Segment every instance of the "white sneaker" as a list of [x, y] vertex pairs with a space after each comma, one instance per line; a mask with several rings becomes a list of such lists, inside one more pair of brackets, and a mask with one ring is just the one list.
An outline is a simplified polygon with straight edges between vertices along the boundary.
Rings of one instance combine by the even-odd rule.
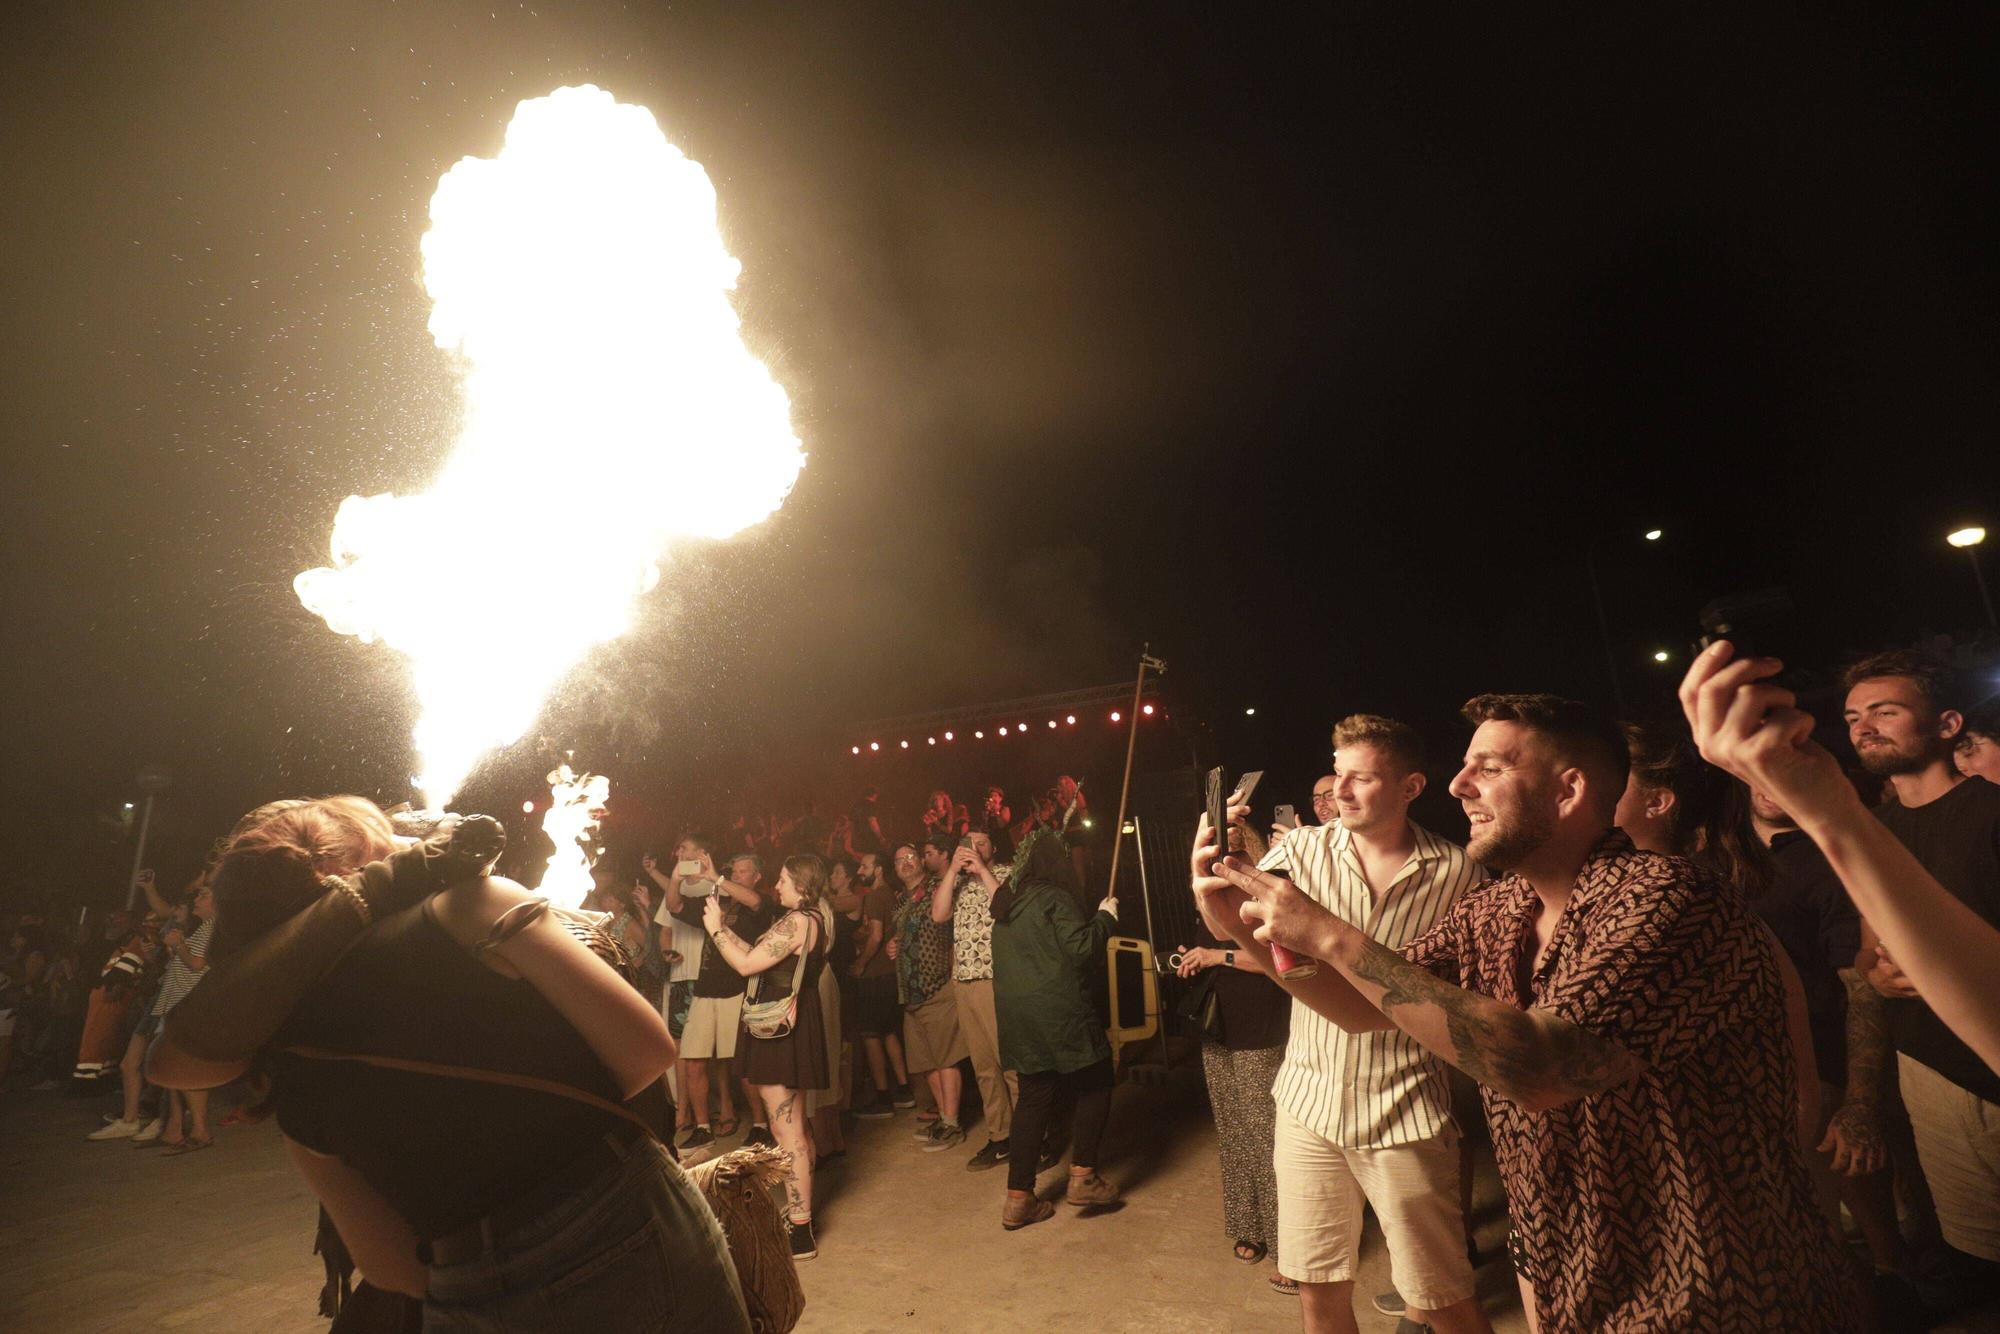
[[157, 1140], [163, 1132], [164, 1124], [163, 1119], [156, 1117], [131, 1137], [135, 1144], [146, 1144]]
[[140, 1121], [118, 1118], [106, 1124], [96, 1131], [90, 1133], [86, 1138], [93, 1141], [103, 1141], [133, 1138], [141, 1128]]

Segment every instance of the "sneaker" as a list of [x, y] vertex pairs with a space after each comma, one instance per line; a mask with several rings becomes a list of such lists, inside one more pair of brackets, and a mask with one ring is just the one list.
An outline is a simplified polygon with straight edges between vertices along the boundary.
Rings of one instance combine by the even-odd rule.
[[1401, 1317], [1406, 1313], [1406, 1304], [1397, 1291], [1393, 1289], [1373, 1297], [1372, 1303], [1375, 1310], [1384, 1315]]
[[1119, 1200], [1119, 1192], [1113, 1184], [1093, 1170], [1085, 1175], [1070, 1174], [1066, 1190], [1066, 1203], [1078, 1207], [1106, 1206], [1115, 1203]]
[[811, 1219], [800, 1221], [792, 1220], [788, 1217], [786, 1221], [789, 1235], [790, 1253], [794, 1261], [814, 1259], [818, 1253]]
[[916, 1101], [913, 1093], [908, 1083], [896, 1086], [891, 1096], [891, 1101], [894, 1108], [901, 1110], [915, 1109]]
[[1046, 1171], [1055, 1166], [1061, 1161], [1064, 1150], [1059, 1148], [1046, 1148], [1038, 1162], [1037, 1169], [1038, 1173]]
[[927, 1144], [937, 1135], [941, 1121], [932, 1121], [919, 1124], [912, 1133], [914, 1138], [921, 1145]]
[[148, 1123], [132, 1136], [135, 1145], [149, 1144], [157, 1141], [163, 1133], [164, 1123], [162, 1119], [156, 1118]]
[[767, 1125], [755, 1124], [746, 1135], [741, 1147], [776, 1147], [776, 1140]]
[[110, 1121], [99, 1129], [87, 1135], [87, 1139], [93, 1141], [106, 1141], [132, 1138], [143, 1128], [138, 1120], [128, 1120], [121, 1117]]
[[928, 1153], [943, 1151], [962, 1143], [966, 1137], [964, 1130], [954, 1122], [940, 1120], [931, 1140], [921, 1146], [921, 1151]]
[[888, 1119], [894, 1116], [894, 1105], [887, 1097], [878, 1094], [868, 1102], [853, 1108], [853, 1115], [859, 1119]]
[[697, 1125], [681, 1142], [679, 1147], [683, 1152], [709, 1147], [715, 1143], [715, 1136], [708, 1126]]
[[1427, 1323], [1415, 1322], [1406, 1315], [1400, 1318], [1394, 1334], [1434, 1334], [1434, 1327]]
[[967, 1171], [983, 1171], [994, 1167], [1006, 1161], [1009, 1155], [1008, 1141], [1004, 1139], [992, 1139], [967, 1162]]

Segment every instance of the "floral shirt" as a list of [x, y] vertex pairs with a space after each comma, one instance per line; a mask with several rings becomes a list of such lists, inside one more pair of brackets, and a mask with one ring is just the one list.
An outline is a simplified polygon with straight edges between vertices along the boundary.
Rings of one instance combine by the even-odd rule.
[[[953, 921], [955, 954], [953, 975], [956, 981], [990, 980], [993, 976], [991, 892], [977, 876], [964, 874], [955, 895]], [[1005, 866], [993, 870], [1003, 885], [1010, 870]]]
[[897, 972], [902, 1003], [911, 1009], [929, 1000], [950, 980], [953, 931], [952, 922], [938, 923], [931, 920], [931, 901], [938, 887], [938, 880], [930, 877], [913, 890], [906, 891], [898, 905], [893, 925], [898, 943]]
[[1548, 1332], [1670, 1330], [1844, 1331], [1853, 1329], [1856, 1306], [1845, 1290], [1836, 1240], [1816, 1203], [1797, 1132], [1797, 1084], [1776, 945], [1737, 892], [1684, 859], [1640, 852], [1614, 829], [1587, 860], [1540, 963], [1529, 976], [1539, 899], [1525, 879], [1509, 876], [1462, 895], [1445, 921], [1401, 951], [1406, 959], [1455, 984], [1523, 1008], [1545, 1010], [1627, 1050], [1645, 1062], [1643, 1073], [1599, 1094], [1537, 1112], [1481, 1086], [1525, 1275], [1533, 1286], [1541, 1330]]

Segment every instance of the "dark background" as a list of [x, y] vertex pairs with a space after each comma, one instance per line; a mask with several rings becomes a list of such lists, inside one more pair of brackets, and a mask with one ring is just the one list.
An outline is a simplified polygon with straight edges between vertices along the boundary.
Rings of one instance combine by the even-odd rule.
[[[1199, 750], [1274, 771], [1267, 799], [1303, 802], [1334, 717], [1363, 708], [1409, 717], [1449, 752], [1457, 703], [1483, 688], [1611, 695], [1584, 574], [1593, 549], [1628, 695], [1663, 698], [1709, 597], [1781, 583], [1800, 607], [1792, 653], [1810, 661], [1980, 621], [1969, 570], [1941, 534], [1996, 513], [1991, 27], [1983, 7], [1573, 9], [1543, 16], [1385, 5], [1315, 15], [1214, 6], [416, 4], [146, 6], [87, 2], [21, 8], [5, 34], [4, 491], [6, 886], [11, 895], [117, 896], [138, 766], [168, 765], [157, 865], [177, 880], [236, 813], [271, 796], [333, 789], [405, 797], [410, 704], [394, 657], [332, 636], [290, 593], [348, 493], [422, 489], [452, 442], [452, 369], [427, 336], [416, 249], [435, 179], [461, 155], [491, 155], [516, 101], [587, 80], [644, 105], [716, 181], [749, 341], [789, 388], [810, 464], [782, 512], [736, 542], [680, 553], [629, 637], [588, 661], [539, 731], [610, 774], [627, 841], [722, 799], [847, 801], [864, 773], [888, 786], [927, 787], [922, 759], [855, 760], [856, 720], [1096, 684], [1130, 675], [1143, 642], [1172, 664], [1155, 766]], [[534, 735], [475, 780], [466, 803], [516, 811], [547, 765]], [[1103, 718], [1015, 766], [1116, 774], [1123, 739]], [[497, 524], [541, 522], [530, 494]]]

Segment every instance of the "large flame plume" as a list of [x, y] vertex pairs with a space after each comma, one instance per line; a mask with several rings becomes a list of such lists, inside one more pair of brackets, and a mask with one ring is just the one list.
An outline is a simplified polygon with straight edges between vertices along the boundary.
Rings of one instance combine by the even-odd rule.
[[595, 885], [592, 870], [596, 860], [595, 836], [609, 800], [609, 781], [603, 775], [577, 774], [566, 762], [548, 775], [552, 800], [542, 822], [543, 832], [553, 841], [554, 849], [539, 883], [539, 892], [561, 907], [579, 908]]
[[730, 296], [740, 269], [718, 233], [715, 191], [704, 169], [667, 141], [650, 112], [584, 85], [520, 103], [495, 159], [464, 158], [439, 180], [421, 250], [435, 342], [461, 356], [465, 417], [454, 452], [427, 493], [347, 498], [334, 520], [330, 565], [297, 576], [297, 595], [335, 631], [389, 644], [407, 657], [421, 715], [415, 729], [419, 787], [431, 805], [444, 805], [488, 751], [516, 740], [534, 722], [547, 696], [590, 648], [623, 634], [674, 539], [727, 537], [766, 518], [783, 502], [805, 461], [783, 389], [745, 347]]

